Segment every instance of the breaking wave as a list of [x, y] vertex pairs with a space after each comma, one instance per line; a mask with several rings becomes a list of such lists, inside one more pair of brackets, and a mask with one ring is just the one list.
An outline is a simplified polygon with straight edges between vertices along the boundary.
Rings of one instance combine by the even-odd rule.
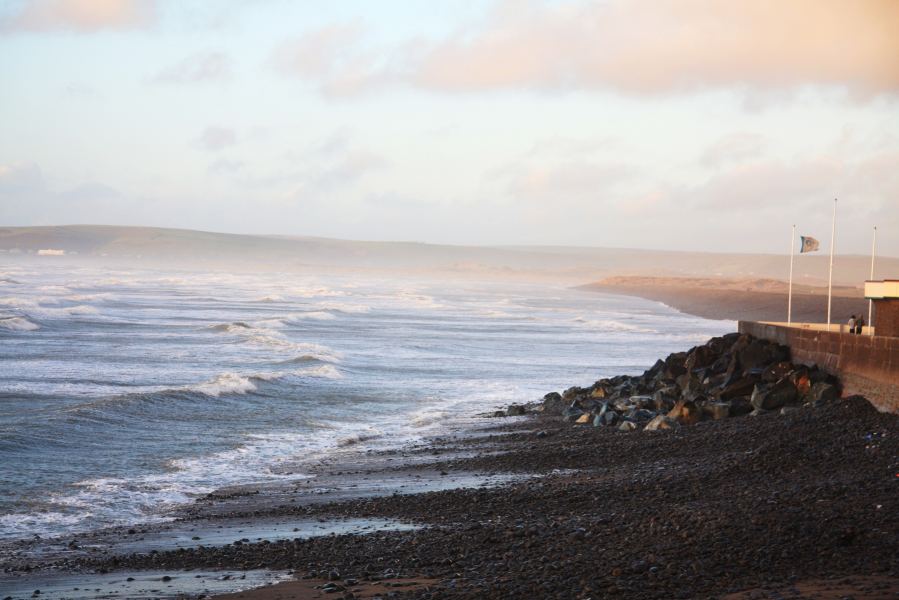
[[40, 329], [40, 325], [29, 320], [28, 318], [20, 316], [14, 316], [10, 317], [0, 317], [0, 328], [12, 331], [31, 331]]

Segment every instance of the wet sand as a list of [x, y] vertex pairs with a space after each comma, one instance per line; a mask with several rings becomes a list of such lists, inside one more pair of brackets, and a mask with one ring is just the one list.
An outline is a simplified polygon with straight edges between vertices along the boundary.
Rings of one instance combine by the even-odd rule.
[[[577, 289], [633, 296], [661, 302], [682, 312], [709, 319], [728, 320], [787, 321], [787, 283], [772, 280], [705, 278], [643, 277], [614, 277], [581, 286]], [[827, 308], [827, 289], [822, 286], [794, 285], [792, 304], [792, 320], [796, 322], [826, 322]], [[846, 323], [852, 314], [868, 316], [868, 306], [861, 289], [835, 286], [832, 301], [832, 323]]]

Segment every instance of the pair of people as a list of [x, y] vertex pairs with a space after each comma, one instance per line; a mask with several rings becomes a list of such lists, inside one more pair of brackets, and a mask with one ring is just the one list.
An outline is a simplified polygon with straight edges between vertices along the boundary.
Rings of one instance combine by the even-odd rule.
[[848, 322], [849, 332], [851, 334], [862, 334], [863, 328], [866, 324], [864, 318], [860, 314], [857, 318], [853, 313], [850, 318]]

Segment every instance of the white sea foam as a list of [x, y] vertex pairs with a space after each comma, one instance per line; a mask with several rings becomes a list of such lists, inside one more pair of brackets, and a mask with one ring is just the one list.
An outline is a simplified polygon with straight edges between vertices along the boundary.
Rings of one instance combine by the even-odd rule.
[[284, 302], [287, 300], [283, 296], [276, 294], [271, 294], [265, 296], [256, 298], [254, 301], [257, 302], [263, 302], [270, 303], [279, 302]]
[[317, 308], [322, 310], [333, 311], [350, 314], [363, 314], [371, 312], [371, 307], [364, 304], [329, 301], [324, 301], [316, 304]]
[[19, 316], [13, 316], [9, 317], [0, 317], [0, 328], [12, 331], [31, 331], [40, 329], [40, 325], [29, 320], [28, 318]]
[[658, 333], [656, 330], [612, 319], [590, 319], [583, 317], [574, 318], [575, 322], [584, 324], [589, 327], [611, 332], [624, 332], [647, 333]]
[[95, 315], [100, 313], [97, 308], [87, 305], [76, 305], [78, 306], [68, 307], [63, 310], [70, 315]]
[[228, 372], [219, 375], [209, 381], [194, 385], [185, 386], [183, 389], [187, 391], [197, 392], [212, 397], [218, 397], [223, 394], [244, 394], [257, 389], [256, 385], [252, 382], [250, 378], [233, 373]]

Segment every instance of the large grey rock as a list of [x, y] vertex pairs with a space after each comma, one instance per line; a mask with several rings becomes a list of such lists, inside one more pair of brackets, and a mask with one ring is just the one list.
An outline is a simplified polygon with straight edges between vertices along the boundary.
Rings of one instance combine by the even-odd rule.
[[815, 404], [820, 404], [832, 402], [839, 399], [840, 395], [837, 387], [828, 383], [820, 382], [812, 385], [809, 394], [809, 401]]
[[756, 385], [751, 396], [751, 403], [756, 409], [771, 410], [777, 409], [787, 404], [793, 403], [797, 400], [798, 394], [796, 387], [788, 378], [784, 378], [771, 385], [761, 384]]
[[545, 414], [561, 414], [565, 407], [564, 401], [561, 395], [556, 392], [547, 393], [543, 398], [543, 406]]
[[600, 417], [602, 426], [613, 426], [617, 423], [619, 419], [619, 414], [611, 410], [609, 410]]

